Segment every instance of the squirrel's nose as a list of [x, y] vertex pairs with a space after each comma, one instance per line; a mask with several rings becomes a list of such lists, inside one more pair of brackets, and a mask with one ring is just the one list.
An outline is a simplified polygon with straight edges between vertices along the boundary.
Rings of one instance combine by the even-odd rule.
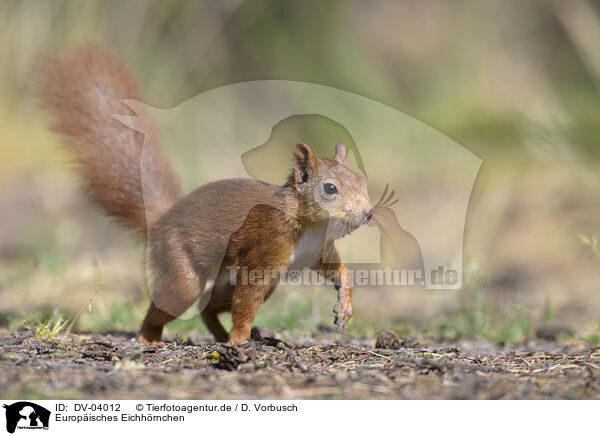
[[365, 210], [364, 213], [367, 221], [369, 221], [372, 217], [374, 212], [374, 208], [370, 208], [372, 209]]

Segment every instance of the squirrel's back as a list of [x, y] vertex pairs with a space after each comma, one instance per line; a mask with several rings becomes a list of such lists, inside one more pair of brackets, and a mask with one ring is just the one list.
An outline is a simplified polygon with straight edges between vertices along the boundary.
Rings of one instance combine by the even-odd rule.
[[[156, 133], [152, 127], [144, 124], [145, 135], [122, 124], [112, 115], [136, 115], [120, 100], [127, 99], [140, 99], [138, 85], [127, 69], [107, 51], [92, 44], [77, 49], [45, 55], [38, 58], [35, 65], [38, 89], [44, 104], [52, 113], [56, 121], [53, 128], [64, 137], [66, 145], [74, 151], [87, 191], [93, 200], [102, 206], [107, 214], [116, 218], [128, 227], [143, 233], [180, 197], [180, 184], [158, 146]], [[142, 189], [142, 151], [144, 166], [144, 183], [152, 183]], [[141, 122], [148, 122], [143, 116]]]

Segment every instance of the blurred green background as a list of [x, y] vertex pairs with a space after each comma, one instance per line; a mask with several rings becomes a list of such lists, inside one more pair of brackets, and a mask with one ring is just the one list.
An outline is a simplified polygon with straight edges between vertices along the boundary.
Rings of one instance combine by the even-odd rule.
[[[344, 89], [390, 105], [433, 127], [481, 157], [484, 162], [475, 186], [465, 229], [464, 253], [468, 276], [463, 292], [444, 293], [409, 290], [379, 293], [357, 289], [350, 335], [367, 335], [389, 326], [409, 332], [426, 331], [446, 337], [477, 335], [502, 340], [517, 340], [545, 324], [570, 326], [576, 334], [592, 340], [600, 340], [600, 260], [593, 257], [593, 239], [584, 244], [578, 235], [597, 235], [600, 218], [598, 171], [600, 167], [600, 3], [587, 1], [212, 1], [3, 1], [0, 6], [0, 322], [13, 327], [22, 320], [41, 323], [54, 313], [75, 320], [74, 330], [135, 330], [147, 304], [142, 263], [143, 250], [92, 207], [77, 189], [77, 177], [57, 137], [48, 131], [48, 116], [39, 109], [32, 82], [31, 63], [38, 52], [93, 41], [110, 47], [139, 78], [146, 104], [166, 109], [209, 89], [234, 82], [262, 79], [278, 79], [306, 81]], [[326, 288], [278, 292], [260, 311], [258, 322], [287, 332], [308, 332], [321, 322], [330, 323], [334, 293]], [[304, 120], [298, 129], [317, 139], [324, 128], [323, 120]], [[180, 336], [201, 327], [194, 319], [171, 326]]]

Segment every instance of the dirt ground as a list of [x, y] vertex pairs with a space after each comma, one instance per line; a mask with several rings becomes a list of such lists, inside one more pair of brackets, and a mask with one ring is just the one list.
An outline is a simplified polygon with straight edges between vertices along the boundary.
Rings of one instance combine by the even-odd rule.
[[600, 399], [600, 347], [580, 341], [561, 342], [539, 339], [511, 345], [463, 340], [452, 344], [431, 342], [426, 337], [408, 338], [380, 335], [377, 340], [344, 338], [333, 332], [315, 332], [314, 337], [302, 339], [276, 339], [260, 331], [249, 344], [236, 347], [209, 343], [207, 337], [198, 337], [184, 343], [177, 338], [157, 346], [140, 345], [131, 333], [95, 334], [72, 334], [46, 339], [36, 338], [33, 332], [25, 330], [10, 331], [0, 331], [0, 392], [2, 398], [131, 399], [142, 398], [165, 399], [431, 399]]

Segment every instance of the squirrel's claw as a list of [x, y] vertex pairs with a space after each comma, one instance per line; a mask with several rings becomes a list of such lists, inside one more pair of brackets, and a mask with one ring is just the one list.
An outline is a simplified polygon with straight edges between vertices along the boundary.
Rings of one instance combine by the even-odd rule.
[[335, 313], [334, 322], [338, 327], [341, 333], [343, 334], [347, 328], [348, 322], [352, 315], [352, 305], [351, 300], [345, 299], [341, 299], [334, 305], [333, 312]]

